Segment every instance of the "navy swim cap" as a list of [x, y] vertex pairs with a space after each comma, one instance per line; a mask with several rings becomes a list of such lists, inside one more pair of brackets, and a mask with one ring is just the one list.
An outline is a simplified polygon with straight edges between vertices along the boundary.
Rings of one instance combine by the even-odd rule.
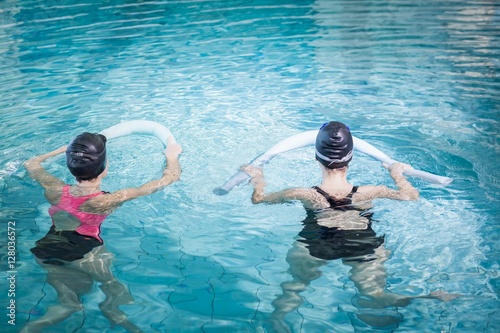
[[95, 179], [106, 169], [106, 137], [100, 134], [95, 134], [84, 132], [76, 137], [68, 146], [66, 152], [67, 165], [71, 173], [76, 177], [78, 181]]
[[316, 151], [316, 159], [327, 168], [332, 169], [341, 168], [348, 165], [352, 158], [353, 154], [353, 140], [349, 128], [343, 123], [334, 121], [325, 124], [321, 127], [317, 136], [315, 145]]

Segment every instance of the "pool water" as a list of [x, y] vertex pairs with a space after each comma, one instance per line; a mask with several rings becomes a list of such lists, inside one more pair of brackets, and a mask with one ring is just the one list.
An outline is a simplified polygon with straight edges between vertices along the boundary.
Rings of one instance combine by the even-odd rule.
[[[51, 222], [41, 187], [29, 178], [22, 164], [27, 159], [61, 146], [81, 131], [99, 131], [124, 120], [148, 119], [168, 126], [182, 147], [182, 180], [153, 195], [128, 202], [104, 222], [101, 236], [113, 257], [112, 274], [129, 289], [136, 303], [120, 307], [132, 322], [146, 332], [274, 332], [266, 323], [285, 282], [293, 280], [287, 256], [294, 253], [305, 212], [299, 205], [251, 205], [251, 186], [241, 185], [223, 197], [212, 193], [243, 164], [284, 138], [335, 119], [347, 123], [355, 134], [394, 158], [411, 164], [416, 168], [455, 179], [446, 188], [415, 178], [410, 181], [420, 190], [421, 198], [414, 202], [375, 200], [373, 229], [385, 237], [387, 288], [394, 293], [415, 296], [441, 290], [463, 295], [449, 302], [418, 298], [406, 306], [370, 309], [372, 316], [398, 318], [399, 322], [380, 327], [359, 320], [364, 310], [356, 302], [358, 291], [350, 277], [350, 268], [337, 259], [321, 263], [318, 275], [299, 293], [303, 302], [284, 316], [282, 324], [292, 332], [500, 332], [499, 227], [500, 4], [494, 0], [446, 1], [257, 0], [137, 1], [3, 0], [0, 4], [0, 162], [2, 278], [0, 297], [3, 310], [0, 331], [16, 332], [29, 320], [40, 318], [50, 306], [58, 304], [56, 291], [47, 283], [45, 271], [36, 262], [29, 249], [48, 231]], [[139, 185], [160, 175], [164, 160], [161, 143], [152, 137], [130, 136], [108, 141], [109, 174], [102, 187], [107, 191]], [[321, 175], [309, 147], [278, 156], [264, 168], [269, 190], [319, 184]], [[83, 298], [84, 309], [44, 332], [125, 332], [121, 326], [112, 327], [98, 307], [105, 297], [96, 282]], [[372, 158], [357, 154], [351, 164], [349, 179], [355, 184], [393, 184], [386, 170]], [[8, 295], [8, 222], [15, 222], [17, 255], [15, 298]], [[45, 166], [68, 183], [72, 181], [60, 156]], [[15, 326], [8, 323], [8, 303], [16, 301]]]

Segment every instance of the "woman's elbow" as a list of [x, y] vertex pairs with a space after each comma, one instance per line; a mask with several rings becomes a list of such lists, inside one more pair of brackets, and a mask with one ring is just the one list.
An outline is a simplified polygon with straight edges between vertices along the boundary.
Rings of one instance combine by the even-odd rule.
[[419, 199], [419, 191], [417, 190], [415, 190], [404, 194], [401, 199], [407, 201], [415, 201]]
[[174, 172], [172, 175], [172, 183], [175, 182], [179, 181], [181, 177], [181, 173], [180, 171], [178, 172]]
[[33, 158], [28, 160], [23, 163], [24, 167], [29, 171], [36, 169], [40, 167], [41, 167], [41, 165], [37, 158]]
[[166, 186], [178, 181], [179, 181], [181, 176], [181, 172], [179, 171], [168, 171], [170, 172], [165, 172], [163, 176], [163, 182], [164, 186]]
[[263, 196], [253, 195], [252, 194], [251, 200], [253, 204], [259, 204], [263, 202]]
[[178, 182], [180, 179], [181, 181], [181, 173], [179, 172], [173, 172], [170, 178], [172, 184], [173, 183]]

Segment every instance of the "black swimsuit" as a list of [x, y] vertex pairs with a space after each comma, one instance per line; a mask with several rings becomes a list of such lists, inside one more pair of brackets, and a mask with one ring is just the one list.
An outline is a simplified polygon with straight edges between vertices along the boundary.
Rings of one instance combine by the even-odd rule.
[[318, 187], [312, 187], [319, 193], [324, 196], [329, 203], [331, 209], [343, 211], [352, 210], [356, 210], [360, 211], [360, 215], [368, 219], [367, 229], [357, 230], [343, 230], [336, 227], [330, 228], [319, 225], [317, 219], [315, 212], [308, 210], [306, 219], [303, 222], [304, 228], [298, 235], [303, 238], [298, 241], [306, 244], [310, 254], [318, 259], [331, 260], [343, 258], [348, 261], [360, 261], [360, 262], [373, 260], [373, 258], [368, 258], [367, 255], [373, 254], [375, 249], [384, 243], [384, 236], [377, 236], [371, 227], [372, 213], [364, 211], [352, 206], [352, 195], [357, 192], [358, 187], [354, 186], [351, 192], [343, 199], [337, 200]]
[[45, 259], [44, 263], [59, 265], [63, 265], [59, 260], [69, 261], [69, 262], [81, 259], [96, 247], [103, 245], [103, 242], [93, 237], [81, 235], [75, 231], [70, 230], [60, 231], [56, 231], [54, 226], [51, 226], [49, 232], [41, 239], [36, 242], [36, 247], [29, 249], [38, 259]]

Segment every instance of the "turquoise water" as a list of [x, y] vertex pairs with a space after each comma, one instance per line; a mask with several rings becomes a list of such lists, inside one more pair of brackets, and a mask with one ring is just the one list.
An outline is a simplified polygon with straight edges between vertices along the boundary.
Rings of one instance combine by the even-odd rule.
[[[375, 201], [375, 231], [386, 236], [388, 289], [398, 294], [419, 295], [442, 289], [463, 296], [448, 303], [421, 298], [404, 307], [388, 309], [404, 319], [395, 327], [375, 329], [358, 320], [353, 299], [357, 292], [349, 276], [349, 268], [336, 259], [320, 267], [322, 274], [301, 293], [305, 303], [284, 318], [291, 332], [499, 332], [499, 217], [500, 5], [494, 1], [300, 1], [107, 1], [3, 0], [0, 4], [0, 160], [2, 279], [0, 298], [3, 310], [8, 305], [7, 222], [17, 223], [16, 326], [9, 325], [6, 314], [0, 322], [2, 332], [17, 332], [28, 319], [36, 319], [57, 302], [56, 292], [47, 284], [45, 271], [36, 263], [29, 249], [46, 233], [51, 223], [41, 187], [30, 180], [21, 164], [29, 158], [59, 147], [82, 131], [99, 131], [124, 120], [149, 119], [167, 125], [183, 148], [181, 181], [153, 195], [127, 203], [105, 221], [101, 233], [108, 249], [114, 255], [113, 274], [132, 291], [136, 304], [121, 307], [130, 320], [146, 332], [258, 332], [273, 309], [272, 302], [281, 292], [280, 283], [292, 280], [285, 259], [301, 229], [305, 211], [297, 205], [267, 206], [250, 204], [251, 187], [242, 185], [223, 197], [211, 192], [245, 163], [280, 140], [301, 131], [315, 129], [330, 119], [348, 123], [353, 133], [395, 158], [419, 169], [454, 178], [454, 182], [445, 188], [412, 178], [422, 197], [416, 202]], [[109, 141], [110, 173], [102, 189], [109, 191], [140, 184], [159, 175], [163, 162], [161, 143], [152, 138], [132, 136]], [[318, 184], [321, 176], [309, 148], [276, 157], [265, 169], [269, 190]], [[45, 332], [124, 332], [121, 327], [112, 328], [97, 306], [105, 298], [96, 284], [83, 299], [85, 309]], [[368, 156], [356, 155], [349, 176], [354, 184], [392, 184], [385, 170]], [[61, 157], [46, 166], [65, 181], [72, 181]]]

